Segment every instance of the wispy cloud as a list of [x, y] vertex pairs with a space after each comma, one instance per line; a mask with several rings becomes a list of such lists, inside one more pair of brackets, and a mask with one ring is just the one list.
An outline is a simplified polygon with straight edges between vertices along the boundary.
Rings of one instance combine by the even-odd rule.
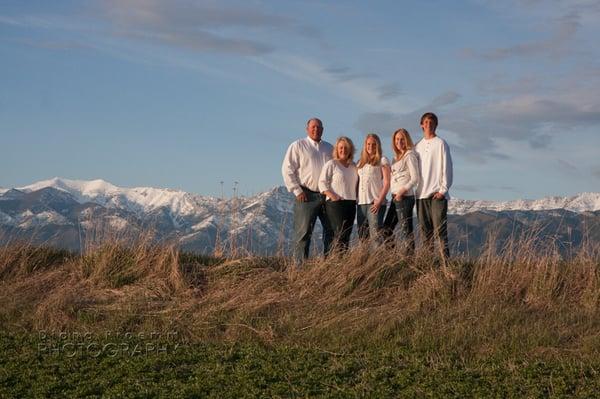
[[270, 54], [266, 56], [252, 58], [258, 63], [281, 74], [328, 89], [330, 93], [350, 99], [355, 103], [370, 109], [395, 110], [409, 110], [412, 104], [398, 92], [396, 95], [382, 96], [382, 87], [388, 87], [389, 83], [383, 82], [373, 74], [356, 72], [349, 67], [340, 65], [327, 67], [322, 65], [317, 61], [296, 55], [290, 54]]
[[571, 163], [565, 160], [561, 159], [557, 159], [557, 167], [560, 172], [566, 175], [572, 176], [577, 175], [579, 175], [580, 172], [579, 172], [578, 168]]
[[330, 67], [324, 67], [323, 72], [330, 75], [334, 79], [341, 82], [345, 82], [354, 80], [365, 79], [373, 78], [375, 75], [371, 73], [359, 72], [352, 71], [352, 69], [346, 66], [334, 66]]
[[447, 91], [434, 98], [424, 109], [431, 109], [443, 107], [454, 103], [460, 98], [460, 94], [454, 91]]
[[388, 99], [395, 98], [402, 94], [403, 93], [400, 87], [397, 83], [387, 83], [378, 87], [377, 89], [379, 92], [379, 98], [383, 100]]
[[543, 40], [521, 43], [511, 46], [480, 52], [471, 52], [475, 55], [487, 60], [493, 61], [513, 57], [527, 57], [548, 56], [557, 58], [563, 55], [571, 49], [569, 45], [574, 38], [580, 25], [579, 22], [579, 14], [572, 12], [557, 19], [550, 24], [553, 28], [549, 38]]
[[505, 100], [452, 108], [448, 114], [443, 126], [459, 136], [458, 150], [470, 159], [483, 160], [489, 156], [499, 158], [509, 155], [499, 152], [499, 141], [506, 140], [527, 143], [531, 149], [538, 150], [551, 147], [554, 136], [559, 135], [562, 130], [572, 131], [573, 129], [596, 126], [600, 121], [600, 100], [593, 100], [590, 95], [575, 89], [561, 96], [525, 95], [515, 96]]
[[596, 94], [600, 88], [600, 81], [591, 79], [575, 87], [570, 77], [556, 83], [547, 94], [518, 94], [506, 97], [500, 100], [493, 100], [481, 103], [474, 102], [466, 103], [459, 102], [460, 95], [452, 91], [436, 96], [426, 105], [405, 113], [385, 112], [364, 113], [356, 120], [356, 126], [362, 130], [374, 130], [389, 133], [402, 126], [410, 131], [418, 128], [419, 117], [424, 112], [432, 110], [440, 116], [440, 130], [453, 132], [453, 151], [465, 158], [475, 162], [485, 162], [491, 159], [509, 159], [511, 154], [503, 152], [499, 143], [503, 141], [524, 142], [530, 149], [537, 150], [551, 147], [555, 136], [559, 135], [563, 130], [570, 131], [597, 126], [600, 122], [600, 99]]
[[148, 31], [124, 30], [119, 32], [121, 36], [156, 44], [168, 45], [201, 52], [211, 52], [228, 53], [240, 55], [257, 55], [267, 53], [273, 51], [273, 47], [265, 43], [251, 40], [224, 37], [205, 31], [197, 30], [183, 34], [181, 32], [165, 31]]
[[354, 124], [360, 131], [392, 132], [401, 127], [406, 129], [413, 134], [413, 140], [415, 132], [410, 131], [418, 127], [420, 118], [423, 113], [434, 110], [437, 112], [443, 111], [445, 107], [454, 103], [460, 98], [460, 94], [453, 91], [449, 91], [440, 94], [422, 106], [414, 107], [410, 110], [403, 112], [384, 111], [372, 112], [366, 112], [360, 115]]
[[37, 48], [41, 48], [49, 50], [63, 50], [86, 49], [90, 49], [95, 47], [83, 41], [77, 40], [72, 40], [64, 39], [66, 40], [52, 39], [42, 39], [20, 38], [15, 38], [13, 39], [5, 39], [6, 41], [10, 41], [14, 43], [18, 43], [24, 45]]
[[534, 94], [517, 95], [506, 100], [488, 104], [484, 107], [485, 114], [497, 121], [510, 122], [512, 126], [534, 127], [543, 124], [552, 123], [559, 127], [567, 125], [587, 125], [600, 123], [600, 99], [595, 94], [594, 86], [598, 89], [598, 82], [590, 82], [590, 88], [569, 88], [565, 87], [563, 92], [552, 95]]
[[199, 26], [204, 28], [230, 26], [263, 27], [281, 27], [293, 22], [290, 18], [264, 13], [254, 8], [243, 7], [228, 7], [220, 5], [216, 2], [200, 1], [193, 2], [177, 0], [168, 2], [157, 0], [114, 0], [106, 2], [106, 12], [116, 21], [124, 25], [131, 25], [137, 27], [147, 27], [151, 29], [162, 26], [166, 29], [174, 29], [178, 27], [184, 30]]
[[291, 17], [264, 12], [254, 7], [233, 7], [211, 2], [171, 1], [167, 2], [156, 0], [116, 0], [106, 3], [104, 10], [108, 22], [112, 24], [114, 34], [131, 39], [177, 47], [200, 52], [212, 52], [242, 55], [258, 55], [268, 53], [274, 50], [274, 46], [260, 39], [252, 38], [255, 33], [262, 31], [291, 32], [313, 38], [320, 37], [320, 32], [314, 28], [308, 28]]
[[4, 16], [0, 15], [0, 24], [7, 25], [11, 26], [24, 27], [26, 26], [25, 22], [20, 19], [17, 18]]
[[[210, 1], [195, 2], [183, 0], [173, 0], [168, 2], [157, 0], [110, 0], [87, 3], [76, 15], [0, 15], [0, 25], [7, 25], [17, 28], [33, 28], [59, 31], [76, 30], [83, 32], [94, 32], [96, 40], [105, 40], [110, 37], [153, 45], [158, 45], [198, 52], [221, 53], [244, 56], [254, 56], [271, 52], [276, 49], [269, 39], [269, 35], [284, 33], [319, 41], [322, 46], [326, 45], [322, 39], [322, 31], [292, 17], [263, 11], [258, 7], [227, 5]], [[74, 21], [86, 21], [76, 26], [70, 26]]]
[[527, 0], [509, 0], [501, 2], [483, 0], [481, 3], [490, 7], [495, 13], [504, 15], [508, 18], [526, 21], [529, 28], [542, 33], [542, 37], [536, 40], [528, 40], [505, 46], [488, 49], [480, 49], [468, 48], [463, 51], [464, 55], [490, 61], [494, 61], [511, 58], [527, 58], [534, 59], [538, 57], [557, 59], [567, 55], [580, 54], [581, 49], [577, 46], [581, 43], [586, 43], [600, 25], [600, 3], [596, 0], [563, 0], [549, 1]]
[[477, 82], [476, 85], [477, 90], [482, 94], [487, 95], [511, 95], [538, 92], [544, 87], [542, 79], [539, 75], [527, 74], [523, 76], [515, 78], [507, 73], [495, 73], [490, 76]]

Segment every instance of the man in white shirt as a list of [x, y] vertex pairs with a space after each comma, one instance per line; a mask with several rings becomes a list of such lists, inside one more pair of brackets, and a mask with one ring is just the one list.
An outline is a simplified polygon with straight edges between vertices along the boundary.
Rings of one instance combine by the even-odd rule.
[[425, 113], [421, 118], [421, 126], [424, 136], [414, 148], [419, 157], [420, 171], [420, 183], [417, 188], [417, 215], [424, 245], [433, 251], [433, 236], [437, 237], [440, 247], [440, 251], [445, 261], [449, 256], [447, 228], [447, 212], [449, 195], [448, 191], [452, 184], [453, 174], [452, 161], [448, 144], [436, 135], [436, 129], [438, 125], [438, 117], [432, 113]]
[[322, 140], [323, 126], [321, 120], [312, 117], [307, 123], [306, 131], [308, 137], [293, 142], [289, 147], [285, 155], [282, 166], [282, 174], [286, 188], [296, 196], [294, 207], [294, 258], [297, 264], [301, 263], [309, 254], [311, 237], [317, 217], [321, 222], [323, 230], [323, 245], [325, 254], [329, 253], [332, 237], [332, 231], [325, 212], [325, 196], [319, 192], [319, 177], [324, 164], [332, 158], [333, 146], [329, 143]]

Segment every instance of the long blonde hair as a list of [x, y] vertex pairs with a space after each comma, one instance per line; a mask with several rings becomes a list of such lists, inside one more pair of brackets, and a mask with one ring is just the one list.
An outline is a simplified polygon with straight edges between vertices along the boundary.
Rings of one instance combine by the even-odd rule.
[[[402, 158], [408, 150], [411, 150], [414, 146], [413, 142], [409, 133], [406, 129], [400, 128], [393, 133], [392, 140], [392, 148], [396, 156], [396, 161]], [[396, 137], [398, 134], [402, 134], [405, 140], [406, 144], [406, 151], [402, 151], [401, 149], [397, 148], [395, 143], [396, 141]]]
[[[382, 154], [381, 141], [377, 134], [370, 133], [366, 135], [363, 146], [360, 159], [357, 166], [359, 168], [361, 168], [367, 164], [374, 166], [378, 166], [381, 162]], [[376, 150], [373, 156], [369, 155], [367, 151], [367, 142], [369, 138], [373, 138], [376, 142]]]

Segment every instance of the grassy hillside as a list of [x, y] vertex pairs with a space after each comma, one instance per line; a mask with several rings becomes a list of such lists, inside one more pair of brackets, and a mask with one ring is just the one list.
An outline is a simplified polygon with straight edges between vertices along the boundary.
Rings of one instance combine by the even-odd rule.
[[[534, 242], [515, 242], [499, 251], [489, 250], [475, 260], [454, 259], [444, 266], [428, 253], [408, 259], [394, 249], [371, 251], [359, 246], [348, 254], [313, 260], [297, 271], [285, 258], [254, 257], [226, 259], [180, 253], [173, 247], [154, 245], [148, 241], [135, 244], [108, 243], [80, 256], [55, 249], [16, 244], [0, 248], [0, 323], [4, 353], [13, 353], [0, 364], [8, 373], [0, 374], [0, 385], [9, 393], [19, 396], [8, 388], [28, 381], [16, 371], [29, 367], [29, 377], [48, 387], [48, 366], [61, 376], [77, 363], [85, 380], [96, 366], [95, 379], [112, 379], [112, 358], [126, 359], [120, 381], [149, 375], [155, 394], [168, 385], [186, 392], [186, 378], [210, 373], [206, 389], [218, 387], [218, 374], [225, 369], [242, 384], [299, 388], [298, 396], [356, 392], [390, 392], [410, 394], [443, 392], [459, 395], [480, 386], [484, 395], [513, 395], [582, 394], [600, 385], [597, 374], [600, 343], [600, 254], [597, 246], [589, 245], [568, 261], [560, 257], [556, 251]], [[77, 396], [73, 383], [64, 383], [63, 391]], [[159, 381], [171, 372], [178, 374], [166, 386]], [[317, 391], [306, 390], [312, 378], [320, 381]], [[232, 364], [223, 362], [231, 351], [239, 353]], [[494, 384], [521, 384], [506, 391]], [[146, 352], [127, 351], [136, 344]], [[163, 352], [155, 348], [166, 341]], [[108, 349], [117, 347], [117, 357]]]

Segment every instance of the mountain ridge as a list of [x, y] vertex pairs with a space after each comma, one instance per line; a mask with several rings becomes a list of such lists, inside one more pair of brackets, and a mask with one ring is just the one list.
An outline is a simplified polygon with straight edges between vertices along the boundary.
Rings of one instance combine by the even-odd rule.
[[[151, 231], [156, 239], [175, 243], [184, 250], [207, 253], [215, 251], [260, 254], [289, 253], [293, 227], [293, 212], [294, 196], [281, 185], [251, 197], [217, 198], [188, 193], [178, 190], [147, 187], [121, 188], [103, 180], [81, 181], [55, 178], [15, 189], [8, 189], [0, 193], [0, 244], [17, 239], [37, 243], [64, 247], [77, 251], [83, 251], [88, 243], [97, 241], [104, 237], [136, 237], [143, 233]], [[560, 242], [560, 247], [569, 248], [582, 244], [585, 237], [600, 241], [600, 193], [583, 193], [570, 197], [550, 197], [540, 200], [522, 200], [499, 202], [452, 199], [449, 204], [449, 235], [454, 253], [475, 253], [484, 245], [489, 234], [499, 232], [498, 248], [507, 240], [516, 238], [515, 233], [538, 228], [540, 239]], [[320, 243], [320, 224], [317, 223], [313, 238], [317, 249]]]
[[[213, 201], [221, 201], [221, 199], [168, 188], [142, 187], [129, 188], [116, 186], [102, 179], [87, 180], [73, 180], [56, 177], [55, 178], [41, 181], [26, 186], [15, 188], [22, 191], [34, 191], [46, 187], [52, 187], [70, 193], [82, 203], [89, 201], [110, 206], [110, 197], [115, 196], [133, 203], [147, 211], [169, 205], [174, 212], [183, 213], [189, 212], [197, 202]], [[480, 210], [502, 211], [507, 210], [541, 210], [564, 209], [579, 213], [583, 212], [600, 210], [600, 193], [584, 192], [571, 196], [564, 197], [556, 196], [549, 196], [538, 199], [519, 199], [507, 201], [471, 200], [452, 198], [449, 202], [449, 214], [463, 214]], [[271, 192], [287, 192], [283, 186], [275, 186], [271, 190], [249, 197], [238, 197], [241, 198], [257, 198]], [[118, 206], [123, 205], [115, 202], [113, 205]], [[11, 189], [6, 189], [2, 194]]]

